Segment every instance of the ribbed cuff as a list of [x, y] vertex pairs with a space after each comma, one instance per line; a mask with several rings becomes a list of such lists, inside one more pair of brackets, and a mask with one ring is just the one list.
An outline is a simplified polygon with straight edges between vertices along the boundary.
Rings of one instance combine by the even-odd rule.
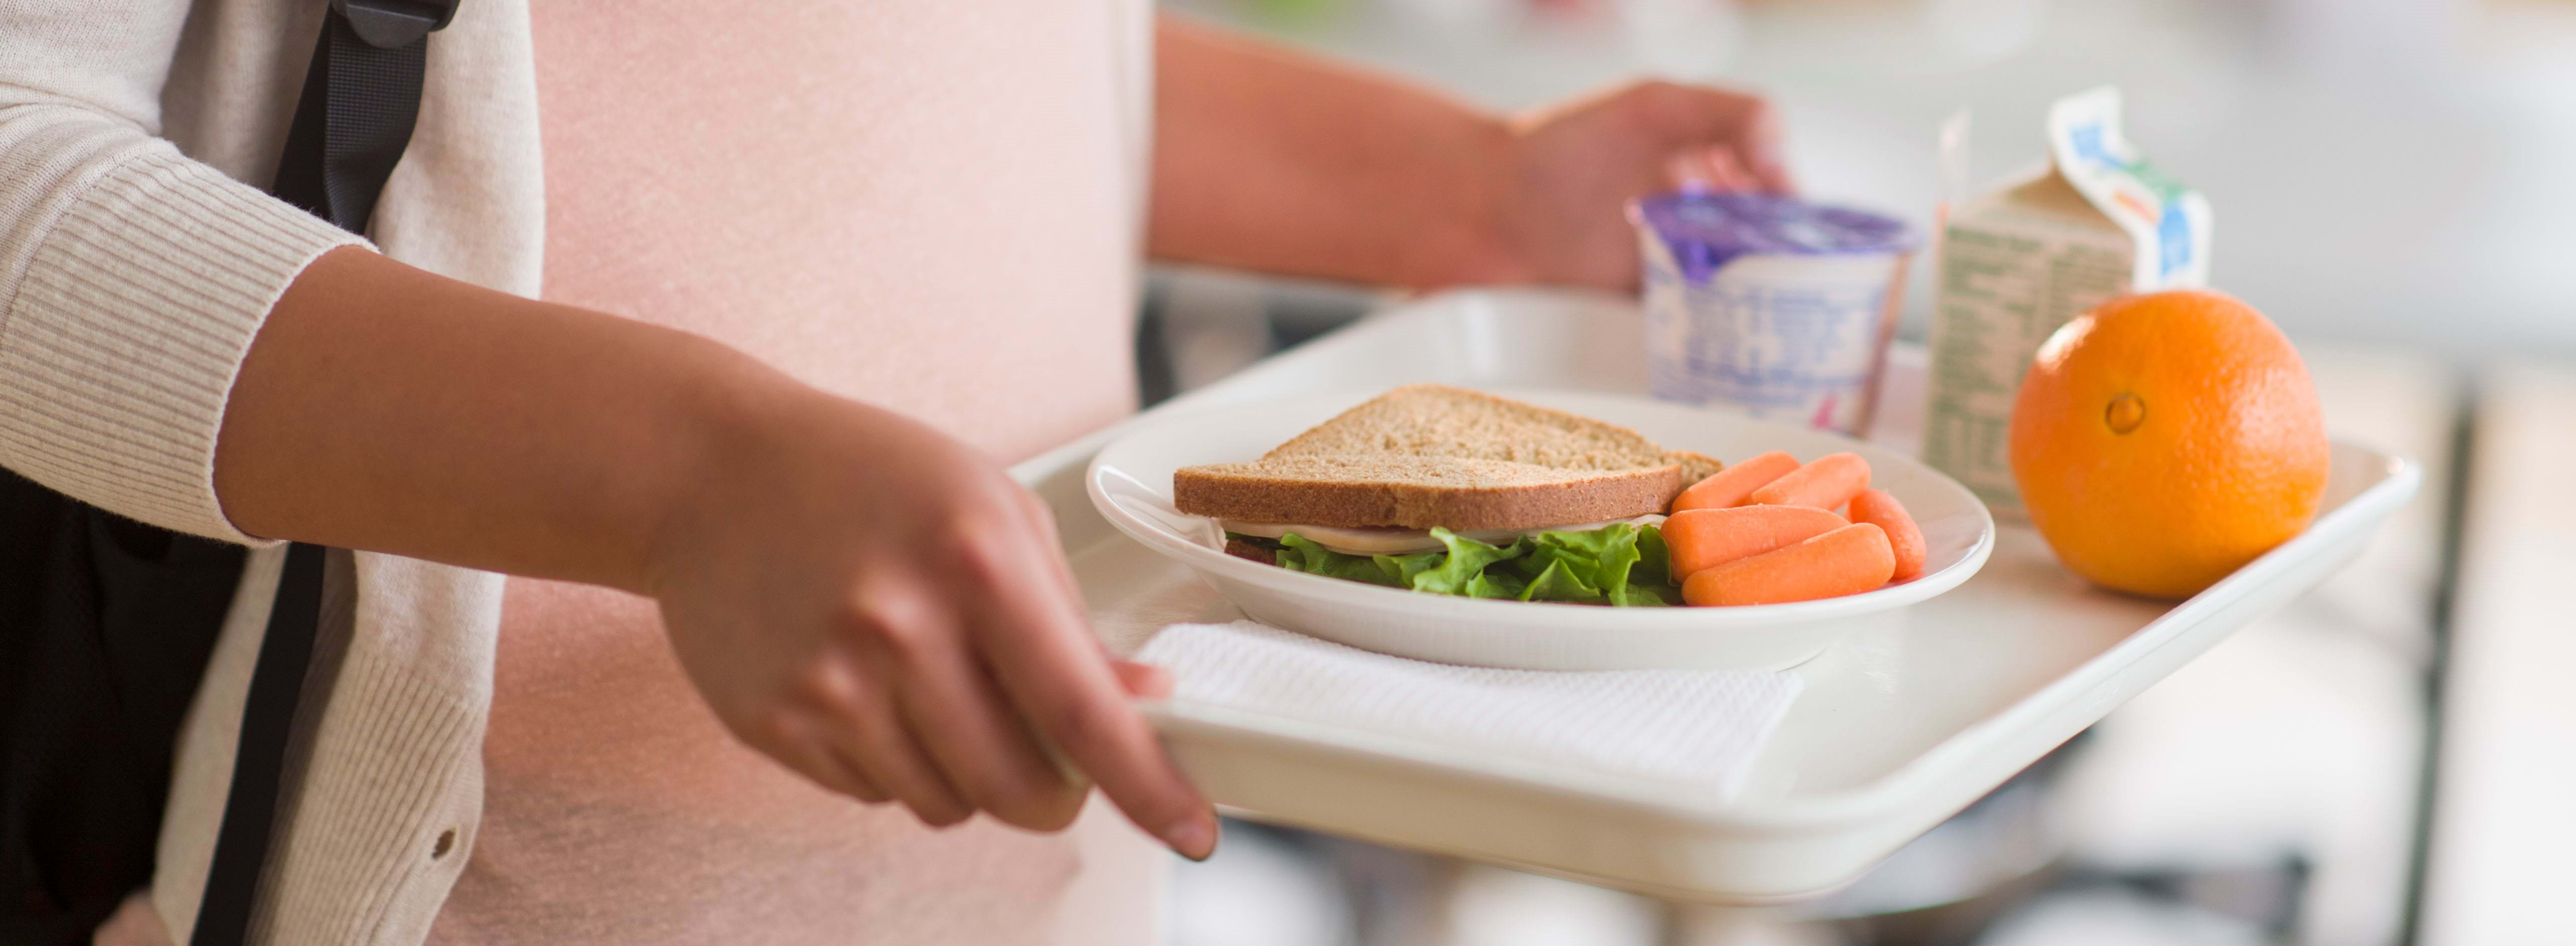
[[245, 544], [268, 544], [233, 528], [212, 488], [214, 451], [229, 394], [249, 346], [273, 304], [309, 263], [329, 249], [365, 241], [187, 158], [163, 142], [137, 146], [108, 166], [46, 226], [19, 229], [41, 234], [8, 309], [0, 318], [0, 458], [23, 475], [95, 506], [174, 530]]

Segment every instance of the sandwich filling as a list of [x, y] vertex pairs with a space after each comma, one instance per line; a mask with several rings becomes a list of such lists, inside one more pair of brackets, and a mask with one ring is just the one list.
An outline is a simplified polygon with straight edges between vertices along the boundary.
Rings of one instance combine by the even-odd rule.
[[[1494, 599], [1624, 606], [1664, 606], [1680, 602], [1668, 568], [1669, 554], [1659, 531], [1660, 516], [1643, 516], [1591, 527], [1518, 533], [1497, 544], [1436, 527], [1423, 532], [1438, 548], [1404, 553], [1356, 554], [1331, 548], [1298, 532], [1298, 527], [1278, 527], [1275, 538], [1230, 530], [1226, 533], [1228, 553], [1307, 573], [1429, 593]], [[1410, 530], [1355, 530], [1365, 532], [1404, 532]]]
[[[1392, 527], [1343, 527], [1226, 521], [1219, 523], [1228, 536], [1277, 540], [1291, 532], [1328, 550], [1347, 555], [1397, 555], [1446, 550], [1446, 545], [1429, 530]], [[1666, 517], [1661, 514], [1648, 514], [1627, 519], [1527, 529], [1466, 530], [1456, 534], [1490, 545], [1509, 545], [1525, 535], [1543, 532], [1587, 532], [1623, 523], [1636, 526], [1659, 525]]]

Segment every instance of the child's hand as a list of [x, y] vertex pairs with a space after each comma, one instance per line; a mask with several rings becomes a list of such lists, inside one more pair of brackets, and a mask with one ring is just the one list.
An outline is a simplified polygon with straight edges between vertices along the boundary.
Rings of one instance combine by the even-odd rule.
[[1792, 183], [1781, 158], [1777, 112], [1760, 97], [1712, 88], [1649, 81], [1516, 120], [1504, 162], [1500, 241], [1518, 261], [1511, 269], [1523, 280], [1626, 288], [1634, 285], [1639, 275], [1635, 235], [1621, 214], [1627, 200], [1687, 184], [1718, 190], [1791, 191]]
[[1171, 764], [1128, 696], [1169, 690], [1159, 671], [1112, 661], [1092, 634], [1046, 507], [983, 455], [913, 421], [864, 405], [801, 390], [777, 392], [725, 427], [741, 434], [658, 531], [651, 581], [677, 654], [693, 682], [737, 737], [810, 779], [867, 802], [900, 801], [932, 826], [952, 825], [981, 810], [1015, 826], [1060, 829], [1076, 815], [1089, 786], [1049, 758], [1051, 744], [1143, 828], [1185, 855], [1204, 858], [1217, 838], [1212, 810]]

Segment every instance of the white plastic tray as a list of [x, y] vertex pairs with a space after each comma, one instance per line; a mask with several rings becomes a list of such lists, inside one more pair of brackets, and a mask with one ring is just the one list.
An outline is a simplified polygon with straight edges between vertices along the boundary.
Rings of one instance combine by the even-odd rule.
[[[2307, 532], [2179, 606], [2095, 591], [2061, 569], [2026, 527], [2003, 526], [1989, 565], [1962, 587], [1906, 610], [1903, 624], [1853, 635], [1795, 671], [1806, 689], [1755, 765], [1747, 787], [1730, 801], [1690, 787], [1495, 758], [1450, 746], [1190, 705], [1161, 704], [1149, 710], [1178, 761], [1208, 795], [1237, 814], [1405, 847], [1474, 858], [1675, 898], [1762, 903], [1819, 894], [1839, 887], [2231, 633], [2323, 579], [2357, 554], [2380, 522], [2415, 493], [2421, 474], [2409, 460], [2337, 443], [2325, 510]], [[1532, 292], [1456, 292], [1402, 306], [1172, 402], [1174, 410], [1311, 393], [1374, 390], [1414, 381], [1640, 392], [1644, 373], [1639, 319], [1632, 306], [1607, 296]], [[1138, 546], [1099, 518], [1084, 495], [1084, 466], [1123, 424], [1014, 468], [1052, 505], [1098, 629], [1115, 650], [1130, 651], [1170, 622], [1234, 619], [1233, 610], [1186, 568]], [[1874, 441], [1909, 446], [1919, 414], [1920, 356], [1895, 358]]]

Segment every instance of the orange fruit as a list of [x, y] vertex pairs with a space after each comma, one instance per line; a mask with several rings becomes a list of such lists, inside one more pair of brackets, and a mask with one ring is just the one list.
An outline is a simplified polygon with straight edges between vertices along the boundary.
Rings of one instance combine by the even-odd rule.
[[2226, 295], [2205, 291], [2169, 291], [2117, 298], [2064, 325], [2041, 346], [2016, 396], [2008, 432], [2010, 466], [2032, 523], [2066, 567], [2098, 585], [2140, 595], [2174, 598], [2192, 595], [2306, 528], [2320, 506], [2329, 470], [2329, 445], [2314, 385], [2291, 342], [2260, 312]]

